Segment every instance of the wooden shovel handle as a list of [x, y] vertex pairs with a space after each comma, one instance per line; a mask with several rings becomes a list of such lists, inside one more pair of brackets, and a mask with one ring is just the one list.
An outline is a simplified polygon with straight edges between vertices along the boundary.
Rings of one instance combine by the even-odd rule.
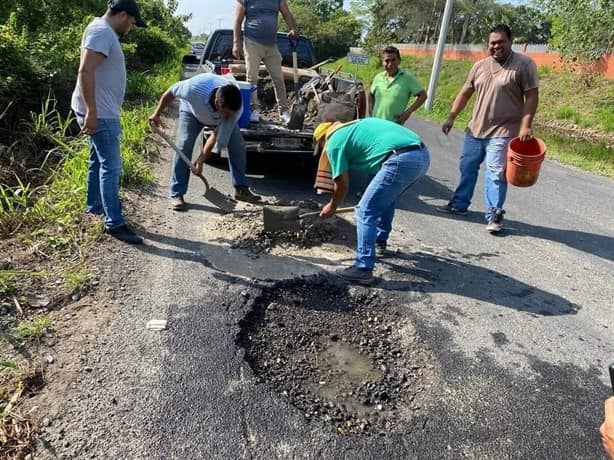
[[[163, 130], [158, 127], [153, 123], [149, 123], [152, 130], [166, 141], [167, 143], [180, 157], [190, 168], [190, 169], [194, 166], [190, 160], [172, 140]], [[197, 176], [203, 181], [203, 182], [207, 190], [210, 188], [208, 183], [204, 176], [201, 174]]]
[[328, 75], [327, 75], [323, 83], [325, 84], [323, 85], [328, 85], [335, 75], [342, 69], [343, 65], [341, 64], [340, 64]]
[[[335, 212], [335, 214], [347, 213], [351, 212], [355, 210], [355, 207], [341, 207], [343, 208], [338, 208]], [[306, 213], [299, 215], [299, 219], [300, 219], [311, 216], [319, 215], [321, 211], [315, 211], [317, 212], [312, 212]]]

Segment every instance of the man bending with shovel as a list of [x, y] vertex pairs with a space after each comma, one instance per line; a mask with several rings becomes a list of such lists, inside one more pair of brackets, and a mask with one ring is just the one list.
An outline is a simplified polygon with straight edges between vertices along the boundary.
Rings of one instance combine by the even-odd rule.
[[[230, 174], [235, 191], [234, 198], [239, 201], [256, 202], [262, 199], [249, 190], [245, 174], [246, 166], [246, 150], [244, 141], [237, 123], [242, 113], [242, 100], [240, 90], [226, 78], [213, 74], [200, 74], [186, 80], [175, 83], [162, 95], [154, 112], [148, 120], [157, 127], [165, 127], [161, 119], [161, 114], [176, 98], [180, 99], [178, 135], [177, 144], [186, 157], [191, 158], [196, 140], [204, 126], [216, 126], [215, 131], [208, 138], [200, 155], [195, 162], [191, 172], [197, 175], [202, 173], [203, 164], [215, 150], [219, 151], [224, 148], [228, 148]], [[171, 206], [173, 210], [182, 211], [186, 208], [184, 197], [188, 187], [190, 169], [176, 153], [173, 160], [173, 172], [170, 186]]]
[[391, 231], [396, 199], [426, 173], [430, 163], [428, 150], [416, 133], [391, 121], [373, 118], [368, 118], [346, 123], [321, 123], [314, 132], [314, 138], [318, 144], [317, 149], [328, 157], [333, 183], [333, 193], [330, 202], [325, 205], [320, 214], [321, 219], [333, 216], [349, 190], [349, 168], [366, 170], [372, 178], [356, 208], [357, 245], [355, 262], [352, 266], [336, 271], [337, 275], [349, 281], [361, 284], [370, 284], [373, 280], [373, 271], [377, 247], [379, 252], [385, 252], [388, 237]]

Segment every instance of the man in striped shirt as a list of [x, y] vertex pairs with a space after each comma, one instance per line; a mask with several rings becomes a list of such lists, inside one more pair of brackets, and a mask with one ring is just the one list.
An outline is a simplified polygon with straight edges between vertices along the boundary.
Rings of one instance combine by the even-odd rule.
[[[176, 98], [180, 99], [178, 134], [177, 144], [184, 154], [190, 159], [197, 138], [204, 126], [216, 126], [215, 131], [208, 138], [192, 169], [195, 174], [200, 174], [204, 163], [214, 150], [219, 151], [224, 148], [228, 149], [230, 171], [232, 184], [235, 189], [235, 199], [248, 202], [256, 202], [262, 199], [249, 190], [245, 174], [246, 166], [246, 151], [244, 141], [237, 123], [242, 113], [242, 100], [239, 88], [228, 79], [214, 74], [200, 74], [186, 80], [175, 83], [162, 95], [154, 112], [148, 120], [159, 127], [165, 127], [161, 119], [161, 114]], [[186, 209], [184, 197], [188, 187], [190, 169], [176, 153], [173, 160], [173, 173], [170, 186], [171, 208], [181, 212]]]

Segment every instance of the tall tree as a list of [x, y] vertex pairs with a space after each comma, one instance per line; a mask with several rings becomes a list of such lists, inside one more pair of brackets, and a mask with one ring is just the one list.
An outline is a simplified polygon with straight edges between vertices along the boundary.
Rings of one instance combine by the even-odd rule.
[[[324, 58], [331, 56], [344, 56], [351, 46], [357, 45], [360, 39], [362, 23], [349, 12], [343, 9], [343, 0], [296, 0], [290, 0], [289, 5], [301, 33], [311, 38], [319, 57]], [[286, 23], [280, 20], [280, 30], [287, 30]]]
[[552, 16], [552, 45], [560, 51], [563, 56], [569, 59], [593, 60], [598, 59], [605, 54], [610, 54], [614, 52], [614, 1], [610, 0], [543, 0], [542, 2]]

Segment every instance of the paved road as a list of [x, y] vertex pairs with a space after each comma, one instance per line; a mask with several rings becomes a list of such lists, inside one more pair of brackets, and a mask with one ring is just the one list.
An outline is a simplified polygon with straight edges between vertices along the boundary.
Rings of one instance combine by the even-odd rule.
[[[85, 452], [108, 458], [198, 458], [259, 459], [282, 458], [366, 459], [449, 458], [602, 458], [597, 430], [602, 418], [602, 402], [610, 392], [605, 366], [614, 359], [614, 249], [613, 182], [546, 161], [537, 185], [527, 189], [510, 188], [504, 233], [493, 237], [485, 231], [480, 183], [471, 214], [461, 218], [435, 212], [434, 205], [445, 203], [455, 185], [462, 132], [453, 132], [448, 145], [440, 145], [437, 125], [413, 119], [409, 125], [423, 136], [433, 155], [429, 175], [399, 202], [391, 246], [399, 253], [378, 265], [375, 291], [394, 300], [416, 325], [417, 333], [433, 352], [437, 381], [428, 391], [427, 410], [401, 433], [367, 439], [345, 437], [310, 424], [301, 413], [255, 378], [235, 340], [241, 321], [264, 283], [256, 279], [319, 270], [307, 262], [278, 258], [264, 259], [270, 268], [252, 266], [236, 252], [227, 252], [227, 260], [236, 260], [227, 273], [216, 269], [216, 243], [202, 239], [202, 222], [214, 216], [199, 195], [201, 186], [194, 180], [187, 200], [197, 204], [181, 215], [166, 209], [165, 190], [143, 202], [160, 217], [147, 228], [145, 248], [129, 248], [123, 258], [141, 261], [142, 268], [123, 306], [101, 334], [96, 348], [101, 369], [111, 368], [116, 377], [105, 380], [105, 394], [115, 402], [112, 408], [91, 404], [78, 410], [93, 436], [66, 451], [78, 456]], [[293, 173], [291, 179], [264, 172], [252, 175], [255, 191], [293, 198], [310, 197], [310, 180]], [[169, 319], [169, 330], [160, 333], [144, 330], [144, 321], [154, 318]], [[228, 189], [227, 172], [218, 168], [207, 172], [217, 187]], [[163, 160], [161, 182], [166, 186], [169, 162]], [[239, 268], [253, 267], [253, 279]], [[68, 404], [66, 411], [78, 413], [76, 406]]]

